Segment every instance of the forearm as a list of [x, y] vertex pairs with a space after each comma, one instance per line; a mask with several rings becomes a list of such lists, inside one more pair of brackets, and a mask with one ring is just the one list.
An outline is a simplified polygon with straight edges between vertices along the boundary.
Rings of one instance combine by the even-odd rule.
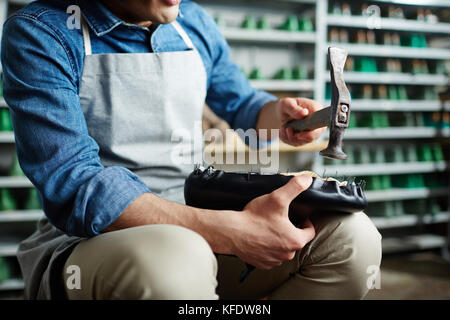
[[237, 213], [234, 211], [214, 211], [195, 208], [168, 201], [150, 193], [145, 193], [132, 202], [122, 214], [108, 227], [102, 232], [108, 232], [138, 226], [156, 224], [169, 224], [182, 226], [194, 231], [203, 236], [210, 245], [214, 252], [225, 254], [233, 254], [234, 249], [232, 240], [237, 228], [238, 224], [233, 222]]

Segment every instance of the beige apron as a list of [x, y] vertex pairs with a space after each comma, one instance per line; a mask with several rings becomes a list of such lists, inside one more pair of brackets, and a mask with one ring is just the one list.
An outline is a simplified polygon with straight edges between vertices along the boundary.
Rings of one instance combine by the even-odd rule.
[[[83, 23], [83, 34], [85, 50], [85, 58], [79, 96], [89, 133], [99, 145], [101, 162], [105, 166], [122, 166], [129, 169], [145, 180], [151, 191], [169, 200], [184, 203], [183, 188], [185, 179], [202, 157], [202, 139], [201, 122], [203, 106], [206, 98], [207, 75], [201, 57], [188, 36], [177, 21], [171, 23], [187, 46], [188, 51], [158, 53], [92, 54], [90, 37], [87, 25]], [[73, 248], [83, 238], [69, 237], [43, 219], [39, 223], [38, 231], [20, 244], [18, 257], [26, 285], [26, 298], [48, 299], [65, 297], [61, 278], [62, 266]]]

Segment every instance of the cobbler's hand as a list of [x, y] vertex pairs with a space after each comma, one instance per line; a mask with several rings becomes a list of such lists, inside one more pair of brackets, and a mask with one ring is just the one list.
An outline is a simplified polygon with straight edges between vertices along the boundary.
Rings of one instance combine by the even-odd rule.
[[[301, 119], [316, 111], [322, 109], [322, 105], [318, 102], [307, 98], [283, 98], [278, 101], [277, 114], [280, 120], [284, 124], [290, 120]], [[286, 128], [283, 124], [280, 129], [280, 133], [279, 135], [281, 140], [286, 143], [293, 146], [300, 146], [312, 142], [321, 136], [326, 131], [326, 127], [321, 128], [310, 131], [295, 132], [293, 128]]]
[[294, 258], [296, 251], [300, 250], [310, 241], [315, 237], [315, 229], [311, 222], [307, 219], [303, 224], [301, 229], [294, 226], [289, 219], [289, 208], [291, 201], [297, 197], [300, 193], [309, 188], [312, 182], [311, 176], [307, 175], [293, 177], [286, 185], [268, 194], [254, 199], [236, 216], [239, 220], [236, 229], [242, 228], [232, 239], [235, 248], [234, 253], [244, 261], [260, 269], [270, 269]]

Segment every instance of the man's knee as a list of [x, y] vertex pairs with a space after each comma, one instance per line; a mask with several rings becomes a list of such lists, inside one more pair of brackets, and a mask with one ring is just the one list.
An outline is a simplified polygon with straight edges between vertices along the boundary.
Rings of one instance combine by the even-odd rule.
[[371, 287], [371, 280], [378, 274], [381, 261], [382, 250], [381, 245], [381, 236], [380, 234], [368, 216], [362, 212], [350, 214], [341, 214], [331, 217], [322, 219], [319, 223], [319, 227], [316, 245], [312, 259], [318, 261], [319, 266], [328, 265], [332, 270], [328, 270], [331, 284], [336, 284], [333, 289], [337, 289], [342, 292], [342, 298], [353, 299], [359, 299], [363, 298]]
[[[81, 264], [87, 266], [88, 275], [86, 281], [85, 286], [92, 291], [92, 298], [108, 299], [215, 299], [217, 263], [213, 253], [206, 240], [196, 233], [185, 228], [169, 225], [155, 225], [128, 229], [102, 235], [103, 239], [94, 238], [79, 245], [73, 253], [72, 261], [81, 260]], [[84, 261], [88, 255], [97, 261], [88, 263]], [[98, 243], [88, 243], [94, 240]]]

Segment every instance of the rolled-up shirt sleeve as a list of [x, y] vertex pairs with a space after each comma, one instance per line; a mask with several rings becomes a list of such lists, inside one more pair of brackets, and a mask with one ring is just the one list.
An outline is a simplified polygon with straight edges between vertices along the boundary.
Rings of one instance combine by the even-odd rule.
[[206, 102], [217, 115], [228, 122], [233, 129], [241, 129], [246, 130], [256, 127], [257, 118], [261, 109], [267, 102], [277, 100], [277, 97], [267, 92], [253, 88], [241, 70], [239, 66], [232, 61], [230, 55], [230, 48], [226, 40], [219, 30], [213, 19], [208, 15], [203, 16], [204, 23], [208, 29], [209, 37], [211, 44], [212, 59], [209, 77], [208, 90]]
[[4, 97], [9, 106], [13, 123], [17, 152], [22, 169], [39, 191], [45, 214], [53, 225], [70, 235], [85, 237], [95, 236], [117, 219], [127, 206], [143, 193], [150, 192], [148, 188], [135, 174], [123, 167], [102, 167], [99, 156], [99, 146], [89, 134], [78, 96], [78, 84], [76, 65], [63, 39], [49, 26], [32, 17], [16, 16], [5, 22], [2, 43], [1, 59], [3, 67]]

